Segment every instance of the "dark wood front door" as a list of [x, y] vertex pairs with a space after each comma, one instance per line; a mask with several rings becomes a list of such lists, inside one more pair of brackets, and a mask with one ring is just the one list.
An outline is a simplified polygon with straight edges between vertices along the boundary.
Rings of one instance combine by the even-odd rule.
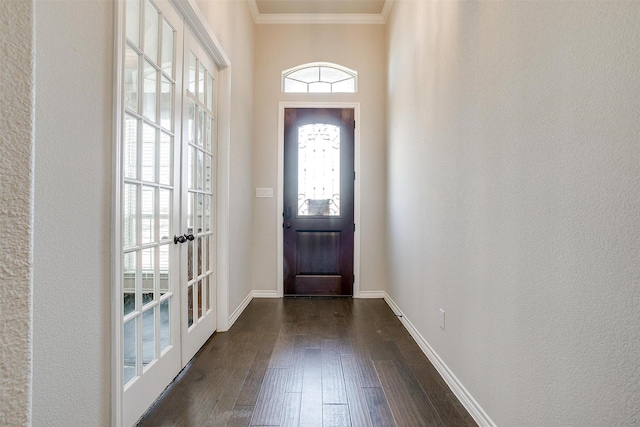
[[284, 198], [283, 221], [284, 245], [284, 295], [353, 295], [354, 201], [354, 109], [342, 109], [296, 108], [285, 110], [284, 159]]

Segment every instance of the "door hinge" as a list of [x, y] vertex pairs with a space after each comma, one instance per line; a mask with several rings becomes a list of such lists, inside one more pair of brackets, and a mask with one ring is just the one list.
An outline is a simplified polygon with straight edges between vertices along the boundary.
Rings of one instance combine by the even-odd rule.
[[354, 169], [354, 175], [353, 173], [354, 178], [354, 182], [356, 179], [356, 173]]
[[353, 226], [353, 230], [355, 233], [356, 229], [356, 225], [354, 222]]
[[356, 121], [354, 120], [353, 124], [353, 128], [356, 129]]
[[353, 275], [353, 278], [352, 283], [355, 283], [355, 275]]

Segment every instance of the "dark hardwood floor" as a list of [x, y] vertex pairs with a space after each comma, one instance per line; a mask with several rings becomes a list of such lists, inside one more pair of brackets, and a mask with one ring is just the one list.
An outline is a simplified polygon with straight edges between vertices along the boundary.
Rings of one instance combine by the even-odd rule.
[[476, 426], [475, 422], [456, 398], [386, 303], [382, 300], [339, 298], [297, 298], [293, 299], [254, 299], [228, 332], [214, 334], [188, 366], [141, 420], [138, 426], [354, 426]]

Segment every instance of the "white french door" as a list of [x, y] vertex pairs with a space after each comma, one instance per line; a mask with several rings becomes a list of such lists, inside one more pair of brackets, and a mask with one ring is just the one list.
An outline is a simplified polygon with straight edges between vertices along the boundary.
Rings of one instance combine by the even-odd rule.
[[181, 297], [183, 318], [181, 323], [182, 359], [186, 361], [190, 360], [214, 331], [216, 325], [215, 240], [216, 236], [214, 230], [216, 198], [214, 193], [217, 138], [216, 96], [217, 78], [217, 68], [191, 32], [188, 28], [185, 32], [184, 66], [185, 86], [182, 116], [184, 116], [182, 134], [183, 146], [182, 157], [187, 167], [183, 169], [182, 206], [186, 207], [186, 214], [182, 218], [183, 229], [185, 229], [187, 250], [183, 252], [184, 261], [180, 264], [187, 266], [181, 278]]
[[116, 414], [124, 426], [132, 426], [199, 349], [215, 330], [216, 308], [215, 222], [216, 130], [216, 96], [217, 68], [184, 23], [183, 18], [167, 0], [125, 0], [120, 30], [122, 34], [122, 63], [119, 96], [121, 132], [119, 139], [117, 182], [119, 186], [119, 218], [115, 243], [120, 255], [116, 265], [116, 286], [119, 296], [116, 305], [118, 352], [118, 389], [121, 414]]

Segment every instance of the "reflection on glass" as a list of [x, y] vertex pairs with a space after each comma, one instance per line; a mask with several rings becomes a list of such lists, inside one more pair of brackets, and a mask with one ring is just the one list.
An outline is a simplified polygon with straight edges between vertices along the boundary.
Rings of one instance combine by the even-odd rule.
[[207, 192], [211, 192], [211, 184], [212, 179], [211, 175], [212, 171], [212, 159], [211, 155], [207, 154], [204, 154], [205, 161], [204, 178], [204, 190]]
[[138, 78], [139, 74], [138, 65], [139, 58], [138, 53], [131, 48], [127, 46], [125, 54], [124, 86], [124, 100], [125, 108], [138, 113]]
[[155, 282], [155, 248], [150, 248], [141, 251], [142, 260], [141, 261], [142, 283], [142, 304], [144, 305], [154, 300]]
[[136, 284], [136, 252], [124, 253], [123, 260], [123, 315], [125, 316], [135, 310]]
[[188, 193], [187, 212], [187, 228], [191, 230], [195, 229], [194, 228], [194, 203], [195, 197], [194, 193], [190, 192]]
[[145, 124], [143, 125], [142, 146], [142, 181], [155, 182], [155, 159], [156, 137], [156, 129], [149, 125]]
[[162, 44], [161, 65], [162, 69], [165, 73], [173, 78], [174, 77], [173, 70], [174, 44], [174, 34], [173, 30], [166, 20], [163, 17], [162, 40]]
[[123, 233], [123, 246], [126, 247], [135, 246], [137, 243], [137, 190], [138, 186], [134, 184], [130, 184], [124, 183], [124, 202]]
[[[211, 270], [210, 259], [211, 261], [211, 257], [209, 254], [206, 258], [206, 270], [209, 271]], [[210, 238], [211, 237], [207, 236], [205, 238], [205, 244], [207, 248], [210, 248]]]
[[160, 351], [163, 352], [170, 344], [170, 312], [169, 299], [160, 302]]
[[205, 75], [206, 71], [202, 65], [201, 61], [199, 64], [198, 75], [198, 97], [200, 101], [204, 103], [205, 99], [204, 100], [205, 88]]
[[161, 132], [159, 151], [159, 183], [165, 185], [172, 185], [172, 160], [173, 138], [165, 133]]
[[189, 189], [195, 189], [195, 182], [194, 178], [195, 174], [195, 169], [194, 165], [195, 159], [195, 148], [188, 146], [187, 149], [188, 154], [187, 169], [187, 180]]
[[160, 240], [168, 240], [171, 235], [170, 228], [171, 206], [171, 201], [172, 191], [168, 189], [159, 188], [159, 226]]
[[202, 275], [203, 259], [203, 255], [202, 238], [198, 236], [197, 241], [197, 272], [198, 276]]
[[212, 197], [209, 195], [205, 195], [204, 218], [204, 228], [205, 232], [206, 232], [210, 231], [211, 227], [211, 205]]
[[195, 228], [197, 233], [201, 233], [202, 231], [203, 213], [203, 195], [201, 194], [197, 194], [196, 213], [196, 221]]
[[163, 245], [158, 248], [159, 252], [159, 282], [160, 296], [162, 296], [169, 292], [170, 288], [170, 275], [169, 277], [170, 256], [169, 245]]
[[158, 47], [159, 27], [158, 12], [149, 0], [145, 0], [145, 17], [144, 40], [144, 51], [154, 62], [158, 62]]
[[211, 293], [211, 284], [212, 280], [211, 279], [211, 275], [207, 275], [205, 280], [206, 286], [206, 299], [205, 297], [206, 305], [206, 309], [207, 313], [210, 309]]
[[193, 313], [193, 308], [194, 303], [193, 298], [194, 297], [193, 292], [193, 286], [189, 286], [188, 289], [188, 298], [187, 296], [188, 304], [188, 308], [187, 313], [188, 319], [188, 327], [192, 326], [194, 318]]
[[155, 359], [155, 306], [142, 313], [142, 319], [143, 337], [142, 348], [143, 368], [145, 367]]
[[126, 23], [126, 36], [135, 46], [139, 46], [140, 30], [140, 4], [139, 0], [127, 0], [126, 3], [125, 15]]
[[190, 99], [188, 102], [187, 133], [187, 137], [188, 143], [193, 144], [195, 143], [195, 133], [196, 127], [195, 129], [196, 106]]
[[197, 186], [198, 190], [202, 190], [203, 188], [203, 152], [199, 150], [197, 150], [197, 155], [196, 174]]
[[141, 205], [142, 225], [142, 244], [149, 243], [156, 241], [155, 218], [155, 188], [144, 186], [142, 188], [142, 201]]
[[202, 147], [205, 136], [204, 135], [204, 121], [205, 115], [204, 110], [200, 109], [198, 109], [198, 122], [197, 129], [196, 144], [200, 147]]
[[173, 93], [173, 85], [166, 77], [162, 76], [161, 81], [160, 109], [160, 124], [164, 129], [172, 130], [173, 126], [172, 115]]
[[213, 119], [210, 116], [206, 115], [206, 129], [205, 150], [211, 153], [212, 149], [212, 123]]
[[152, 121], [156, 121], [156, 107], [157, 75], [157, 71], [154, 66], [145, 60], [144, 62], [143, 99], [143, 115]]
[[196, 59], [194, 55], [190, 52], [189, 58], [188, 81], [188, 89], [192, 94], [196, 95]]
[[340, 215], [340, 126], [319, 123], [300, 126], [298, 140], [298, 216], [335, 216]]
[[201, 318], [203, 313], [202, 308], [202, 281], [200, 281], [202, 280], [198, 281], [198, 319]]
[[193, 279], [193, 264], [194, 260], [193, 251], [193, 242], [194, 241], [190, 240], [187, 243], [188, 247], [187, 252], [187, 275], [188, 281], [194, 280]]
[[124, 178], [128, 178], [137, 179], [137, 152], [138, 148], [137, 144], [138, 140], [138, 120], [126, 114], [125, 115], [125, 119], [123, 159]]
[[136, 334], [136, 324], [138, 317], [136, 317], [124, 324], [124, 337], [123, 341], [124, 363], [124, 383], [125, 385], [136, 376], [137, 368]]

